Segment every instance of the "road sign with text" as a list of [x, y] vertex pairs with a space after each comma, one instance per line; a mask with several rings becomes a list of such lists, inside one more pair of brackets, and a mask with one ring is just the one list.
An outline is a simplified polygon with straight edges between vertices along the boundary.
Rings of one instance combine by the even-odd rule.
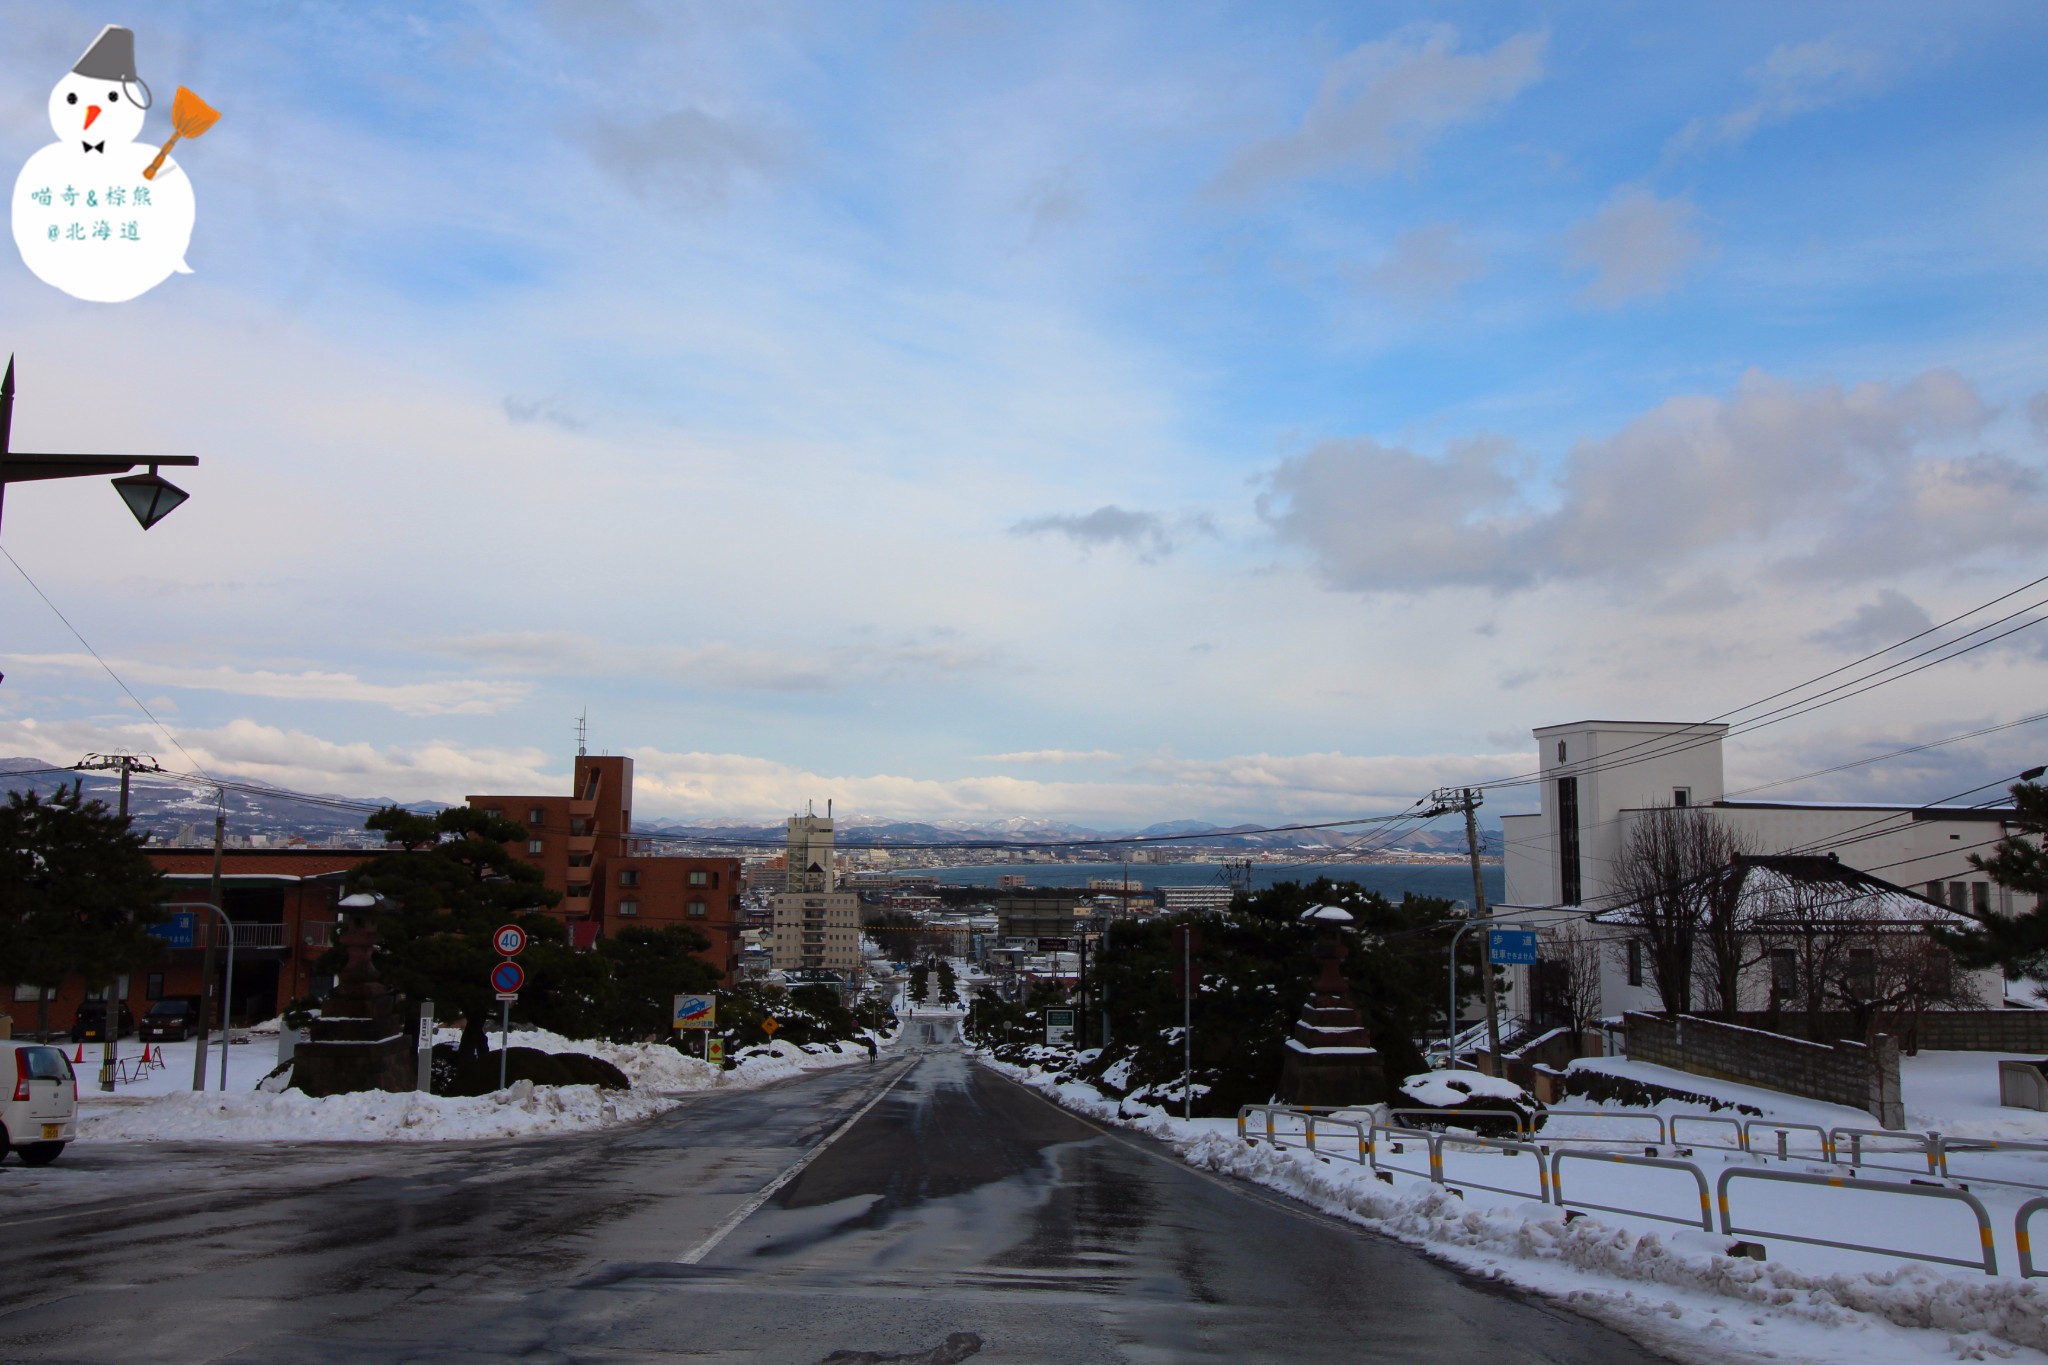
[[1490, 933], [1492, 963], [1496, 965], [1534, 965], [1537, 961], [1537, 935], [1534, 930], [1520, 929], [1492, 929]]
[[673, 998], [673, 1015], [672, 1026], [676, 1029], [708, 1029], [716, 1026], [716, 1011], [715, 998], [709, 995], [679, 994]]
[[493, 946], [501, 955], [508, 958], [517, 956], [527, 944], [528, 937], [524, 930], [516, 925], [509, 924], [499, 927], [494, 933]]

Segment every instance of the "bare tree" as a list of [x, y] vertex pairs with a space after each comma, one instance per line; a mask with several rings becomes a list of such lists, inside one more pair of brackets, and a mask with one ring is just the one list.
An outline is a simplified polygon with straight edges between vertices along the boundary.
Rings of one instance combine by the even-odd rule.
[[1712, 998], [1723, 1011], [1733, 1007], [1745, 949], [1733, 892], [1716, 885], [1713, 875], [1728, 866], [1742, 849], [1739, 837], [1704, 809], [1662, 806], [1643, 811], [1631, 825], [1613, 872], [1614, 895], [1632, 911], [1633, 921], [1625, 940], [1639, 943], [1664, 1009], [1675, 1014], [1692, 1011], [1695, 980], [1704, 967]]
[[1583, 1032], [1597, 1020], [1601, 1011], [1601, 978], [1602, 952], [1600, 940], [1582, 923], [1571, 920], [1544, 931], [1540, 937], [1539, 955], [1532, 981], [1532, 1012], [1539, 1023], [1566, 1027], [1575, 1034]]

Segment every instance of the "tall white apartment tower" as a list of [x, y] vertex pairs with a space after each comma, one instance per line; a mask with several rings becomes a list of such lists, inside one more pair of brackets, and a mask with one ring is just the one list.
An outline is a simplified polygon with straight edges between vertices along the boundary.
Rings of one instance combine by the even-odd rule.
[[819, 818], [812, 809], [788, 819], [786, 890], [774, 898], [774, 921], [770, 959], [777, 970], [830, 973], [850, 991], [857, 981], [860, 967], [859, 897], [855, 892], [836, 892], [833, 865], [833, 824], [829, 801], [827, 815]]
[[828, 815], [819, 818], [808, 806], [805, 814], [791, 816], [787, 823], [786, 876], [785, 890], [792, 893], [822, 893], [834, 891], [835, 883], [833, 864], [833, 822], [828, 801]]

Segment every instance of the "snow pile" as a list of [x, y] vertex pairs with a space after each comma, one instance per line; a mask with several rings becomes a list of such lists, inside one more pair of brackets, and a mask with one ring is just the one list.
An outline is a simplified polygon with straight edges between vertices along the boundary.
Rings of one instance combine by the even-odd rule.
[[[92, 1069], [81, 1068], [79, 1141], [410, 1141], [475, 1140], [594, 1130], [642, 1121], [677, 1107], [687, 1094], [712, 1090], [751, 1090], [806, 1073], [868, 1060], [866, 1047], [847, 1043], [805, 1049], [782, 1041], [742, 1050], [731, 1070], [721, 1071], [666, 1044], [574, 1040], [541, 1029], [512, 1030], [510, 1046], [595, 1055], [619, 1068], [633, 1084], [629, 1091], [605, 1091], [592, 1086], [536, 1087], [524, 1081], [507, 1090], [476, 1098], [370, 1092], [315, 1098], [293, 1090], [267, 1094], [252, 1087], [275, 1063], [274, 1045], [232, 1045], [229, 1090], [190, 1091], [191, 1044], [165, 1046], [166, 1066], [111, 1097], [92, 1091]], [[455, 1043], [458, 1030], [439, 1030], [436, 1041]]]
[[1463, 1197], [1425, 1180], [1398, 1175], [1390, 1186], [1359, 1165], [1324, 1161], [1303, 1149], [1244, 1143], [1231, 1119], [1179, 1120], [1160, 1107], [1114, 1098], [1041, 1069], [988, 1062], [1086, 1118], [1143, 1132], [1169, 1145], [1190, 1165], [1266, 1185], [1333, 1215], [1408, 1242], [1467, 1269], [1555, 1296], [1682, 1359], [1719, 1362], [1734, 1358], [1894, 1361], [1941, 1359], [2043, 1359], [2048, 1349], [2048, 1283], [2018, 1279], [2005, 1256], [1998, 1278], [1912, 1261], [1857, 1259], [1858, 1269], [1829, 1268], [1824, 1258], [1843, 1255], [1771, 1240], [1769, 1262], [1727, 1255], [1732, 1238], [1695, 1229], [1644, 1229], [1640, 1222], [1595, 1212], [1567, 1220], [1563, 1209], [1529, 1199], [1465, 1190]]
[[1405, 1096], [1428, 1108], [1457, 1108], [1470, 1098], [1506, 1100], [1527, 1107], [1531, 1105], [1530, 1097], [1517, 1085], [1507, 1080], [1467, 1071], [1440, 1071], [1417, 1074], [1402, 1081], [1401, 1090]]
[[467, 1098], [364, 1092], [315, 1099], [297, 1091], [178, 1093], [97, 1112], [83, 1105], [78, 1139], [82, 1142], [194, 1140], [309, 1141], [478, 1140], [607, 1128], [652, 1117], [679, 1105], [679, 1099], [635, 1091], [604, 1091], [592, 1086], [536, 1087], [523, 1083], [493, 1095]]

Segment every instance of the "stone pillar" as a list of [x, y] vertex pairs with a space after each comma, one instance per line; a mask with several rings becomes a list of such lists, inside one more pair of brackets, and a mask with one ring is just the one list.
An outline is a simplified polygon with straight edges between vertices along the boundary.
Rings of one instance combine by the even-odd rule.
[[1341, 965], [1349, 953], [1343, 937], [1353, 917], [1336, 905], [1309, 909], [1302, 917], [1315, 925], [1318, 935], [1313, 949], [1321, 970], [1289, 1040], [1278, 1096], [1283, 1103], [1303, 1105], [1344, 1107], [1385, 1102], [1388, 1092], [1384, 1068], [1342, 974]]
[[393, 903], [372, 893], [357, 893], [340, 901], [338, 907], [348, 923], [336, 938], [349, 954], [334, 991], [322, 1004], [321, 1016], [309, 1022], [309, 1037], [295, 1048], [292, 1086], [309, 1095], [318, 1096], [369, 1090], [405, 1092], [414, 1088], [412, 1035], [400, 1025], [391, 993], [379, 980], [371, 957], [377, 940], [376, 918]]

